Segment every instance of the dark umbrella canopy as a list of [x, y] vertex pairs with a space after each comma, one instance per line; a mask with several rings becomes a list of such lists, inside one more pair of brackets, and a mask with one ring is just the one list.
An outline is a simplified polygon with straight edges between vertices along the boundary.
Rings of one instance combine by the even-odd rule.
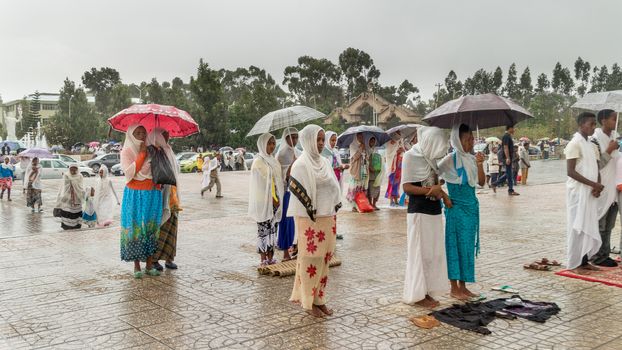
[[387, 142], [391, 139], [389, 135], [384, 131], [380, 128], [376, 126], [370, 126], [362, 125], [348, 128], [345, 132], [340, 135], [337, 140], [337, 146], [340, 148], [346, 148], [351, 144], [358, 133], [363, 133], [366, 140], [372, 136], [376, 138], [377, 142], [377, 146], [380, 146]]
[[463, 96], [457, 99], [452, 100], [442, 105], [424, 117], [423, 121], [432, 126], [448, 129], [457, 124], [466, 124], [472, 129], [483, 129], [502, 126], [514, 125], [519, 122], [533, 117], [529, 111], [509, 99], [493, 94], [484, 94], [480, 95], [473, 95]]

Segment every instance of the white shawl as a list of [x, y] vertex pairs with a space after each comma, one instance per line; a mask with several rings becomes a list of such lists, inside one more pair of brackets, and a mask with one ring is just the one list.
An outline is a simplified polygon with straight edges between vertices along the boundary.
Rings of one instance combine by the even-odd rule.
[[396, 169], [397, 163], [396, 165], [397, 153], [400, 148], [405, 148], [403, 139], [399, 131], [392, 135], [392, 140], [386, 144], [385, 148], [386, 150], [386, 162], [388, 170], [387, 175], [390, 176]]
[[[79, 205], [81, 208], [84, 198], [83, 176], [78, 172], [73, 176], [70, 171], [63, 174], [63, 184], [60, 186], [55, 208], [68, 209]], [[73, 168], [78, 169], [76, 165], [70, 166], [69, 170]]]
[[[249, 202], [248, 215], [257, 222], [264, 222], [272, 219], [275, 222], [279, 222], [282, 216], [284, 185], [281, 175], [281, 166], [273, 155], [267, 153], [267, 143], [275, 137], [269, 133], [265, 133], [260, 136], [257, 141], [258, 154], [254, 158], [251, 168], [251, 174], [249, 190]], [[277, 196], [279, 199], [279, 206], [275, 213], [272, 195], [272, 187], [274, 183]]]
[[35, 175], [33, 176], [32, 185], [33, 189], [37, 189], [40, 190], [42, 189], [41, 176], [42, 168], [39, 162], [36, 166], [33, 165], [31, 160], [28, 166], [26, 172], [24, 179], [24, 182], [26, 186], [30, 181], [31, 175], [36, 171]]
[[[588, 258], [590, 258], [597, 253], [602, 243], [599, 231], [599, 220], [597, 210], [597, 198], [592, 195], [592, 188], [573, 179], [569, 178], [567, 182], [567, 222], [568, 256], [567, 269], [574, 269], [581, 265], [583, 257], [587, 254]], [[596, 156], [593, 144], [585, 139], [580, 133], [576, 133], [571, 141], [578, 144], [581, 149], [581, 158], [578, 160], [575, 168], [577, 172], [590, 181], [597, 182], [599, 173]]]
[[330, 145], [330, 139], [334, 136], [338, 136], [336, 132], [330, 131], [326, 131], [325, 136], [325, 146], [323, 152], [322, 150], [322, 155], [328, 159], [331, 163], [331, 167], [334, 159], [335, 159], [338, 165], [342, 167], [342, 163], [341, 158], [339, 154], [339, 150], [336, 148], [331, 148]]
[[219, 166], [219, 162], [216, 156], [215, 156], [207, 161], [204, 161], [202, 169], [203, 174], [202, 183], [202, 187], [204, 188], [208, 186], [211, 180], [210, 178], [212, 170], [216, 170], [218, 173]]
[[[320, 153], [317, 146], [317, 139], [318, 135], [323, 129], [319, 126], [311, 124], [301, 130], [300, 135], [300, 141], [304, 150], [301, 155], [292, 166], [291, 177], [301, 184], [304, 188], [311, 201], [311, 205], [315, 213], [316, 217], [320, 217], [334, 215], [336, 206], [341, 203], [340, 188], [331, 164]], [[295, 195], [292, 194], [288, 210], [287, 216], [309, 217], [306, 208]]]
[[448, 150], [448, 143], [444, 131], [436, 127], [422, 127], [417, 130], [418, 139], [418, 143], [412, 147], [409, 151], [405, 152], [403, 159], [401, 184], [419, 182], [423, 182], [438, 173], [437, 161], [446, 155]]
[[119, 200], [117, 195], [108, 176], [109, 172], [107, 166], [102, 164], [100, 171], [104, 173], [101, 176], [97, 173], [97, 180], [95, 190], [95, 198], [94, 202], [95, 208], [98, 218], [98, 222], [103, 223], [111, 221], [113, 217], [114, 207], [113, 195], [118, 206]]
[[91, 186], [88, 186], [84, 194], [84, 199], [83, 212], [90, 216], [96, 213], [95, 200], [95, 196], [91, 196], [91, 191], [95, 189]]
[[284, 181], [287, 177], [287, 172], [290, 167], [299, 156], [301, 152], [295, 147], [296, 145], [290, 146], [287, 141], [287, 137], [291, 135], [298, 135], [298, 130], [292, 127], [288, 127], [284, 129], [278, 151], [276, 155], [276, 158], [280, 164], [282, 169], [282, 177]]
[[141, 169], [136, 170], [136, 160], [140, 151], [140, 145], [144, 142], [137, 139], [133, 136], [133, 132], [141, 125], [135, 124], [128, 128], [125, 141], [120, 155], [122, 168], [127, 182], [129, 182], [135, 179], [140, 181], [152, 178], [150, 165], [150, 161], [146, 159]]
[[451, 145], [454, 151], [441, 160], [438, 164], [441, 176], [449, 183], [462, 185], [465, 176], [470, 187], [475, 187], [477, 183], [477, 166], [475, 156], [464, 151], [460, 142], [459, 129], [459, 125], [455, 125], [452, 129], [450, 140]]
[[[618, 150], [614, 150], [611, 154], [611, 158], [607, 164], [600, 170], [601, 182], [605, 187], [597, 201], [598, 203], [598, 217], [601, 218], [605, 215], [617, 197], [616, 181], [617, 173], [617, 160], [620, 154]], [[601, 154], [605, 154], [610, 141], [616, 141], [618, 135], [616, 131], [612, 131], [611, 136], [606, 135], [601, 128], [597, 128], [594, 133], [593, 138], [598, 142]]]

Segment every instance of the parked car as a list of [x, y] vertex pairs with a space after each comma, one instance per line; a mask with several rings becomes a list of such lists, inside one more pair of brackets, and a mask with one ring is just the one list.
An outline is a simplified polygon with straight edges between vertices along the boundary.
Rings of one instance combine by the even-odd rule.
[[124, 172], [123, 171], [120, 163], [115, 165], [110, 169], [110, 173], [114, 175], [115, 176], [124, 176]]
[[91, 160], [83, 162], [83, 166], [86, 166], [92, 169], [96, 173], [98, 172], [102, 164], [106, 165], [110, 169], [115, 165], [120, 163], [120, 153], [110, 153], [104, 155], [98, 156]]
[[[198, 172], [201, 169], [198, 169], [197, 162], [198, 157], [198, 153], [196, 154], [190, 158], [184, 161], [180, 162], [180, 169], [182, 173]], [[205, 153], [200, 153], [205, 157], [212, 157], [216, 154], [213, 152], [203, 152]]]
[[79, 165], [80, 162], [72, 157], [67, 155], [61, 154], [52, 154], [54, 155], [50, 158], [60, 160], [69, 165], [75, 164]]
[[530, 145], [528, 152], [530, 156], [535, 156], [540, 157], [541, 153], [541, 152], [540, 148], [536, 146], [532, 146]]
[[176, 155], [177, 162], [180, 163], [184, 161], [189, 159], [198, 154], [197, 152], [181, 152]]
[[[64, 173], [69, 171], [70, 166], [64, 162], [60, 160], [54, 159], [41, 159], [40, 162], [42, 172], [41, 173], [41, 179], [57, 179], [62, 178]], [[82, 166], [78, 166], [78, 170], [83, 177], [95, 176], [95, 172], [91, 168]]]

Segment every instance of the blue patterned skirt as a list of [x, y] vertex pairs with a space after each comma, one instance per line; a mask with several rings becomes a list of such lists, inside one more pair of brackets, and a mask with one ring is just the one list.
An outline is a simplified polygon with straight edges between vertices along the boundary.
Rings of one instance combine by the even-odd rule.
[[446, 208], [445, 213], [446, 219], [445, 240], [448, 275], [449, 279], [467, 282], [471, 283], [475, 281], [475, 257], [479, 252], [479, 203], [475, 195], [475, 188], [468, 185], [459, 185], [448, 183], [448, 194], [453, 204], [452, 208]]
[[277, 245], [280, 250], [286, 250], [292, 247], [294, 241], [295, 233], [295, 225], [293, 217], [286, 217], [287, 209], [289, 205], [290, 197], [291, 194], [288, 190], [283, 197], [283, 204], [282, 217], [280, 222], [278, 226], [278, 234]]
[[133, 261], [137, 260], [144, 261], [155, 253], [158, 245], [158, 239], [162, 213], [162, 193], [158, 190], [136, 190], [125, 187], [124, 191], [121, 213], [120, 257], [123, 261]]

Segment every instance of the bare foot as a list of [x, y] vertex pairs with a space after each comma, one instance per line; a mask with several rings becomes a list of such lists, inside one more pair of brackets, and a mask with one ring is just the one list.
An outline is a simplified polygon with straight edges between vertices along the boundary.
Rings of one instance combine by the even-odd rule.
[[432, 309], [439, 305], [436, 303], [426, 298], [422, 299], [414, 304], [425, 308]]
[[317, 307], [320, 311], [326, 315], [331, 316], [333, 315], [333, 310], [326, 307], [328, 306], [325, 305], [314, 305], [314, 307]]
[[453, 298], [458, 299], [456, 300], [466, 301], [471, 297], [460, 292], [451, 292], [450, 295]]
[[472, 292], [465, 287], [464, 287], [461, 294], [466, 295], [470, 297], [476, 297], [480, 295], [478, 294], [472, 293]]
[[440, 306], [440, 302], [436, 300], [432, 297], [430, 295], [426, 295], [425, 299], [429, 301], [434, 304], [433, 308]]
[[315, 305], [314, 304], [311, 310], [305, 310], [307, 313], [317, 318], [322, 318], [324, 314], [323, 315], [322, 311]]

